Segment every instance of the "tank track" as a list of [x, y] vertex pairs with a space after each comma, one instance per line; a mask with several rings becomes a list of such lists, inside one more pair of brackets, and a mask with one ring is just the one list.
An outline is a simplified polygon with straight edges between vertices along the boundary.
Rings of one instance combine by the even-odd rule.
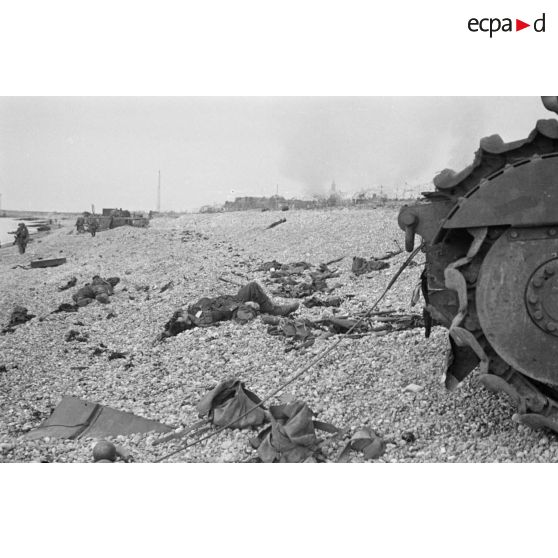
[[[476, 381], [491, 391], [506, 394], [517, 408], [517, 412], [511, 417], [514, 421], [532, 428], [549, 428], [558, 434], [558, 389], [529, 378], [514, 369], [494, 351], [481, 328], [476, 310], [476, 283], [483, 260], [493, 244], [505, 231], [506, 227], [490, 227], [482, 229], [456, 229], [444, 232], [437, 242], [426, 247], [426, 265], [423, 277], [423, 292], [427, 306], [438, 322], [448, 327], [450, 348], [446, 370], [446, 387], [452, 391], [479, 364], [481, 369]], [[528, 139], [505, 144], [498, 135], [483, 139], [472, 165], [458, 173], [446, 169], [433, 180], [437, 191], [423, 193], [424, 197], [432, 201], [443, 200], [458, 202], [459, 198], [470, 194], [480, 183], [497, 175], [507, 166], [547, 154], [558, 152], [558, 122], [554, 120], [540, 120]]]

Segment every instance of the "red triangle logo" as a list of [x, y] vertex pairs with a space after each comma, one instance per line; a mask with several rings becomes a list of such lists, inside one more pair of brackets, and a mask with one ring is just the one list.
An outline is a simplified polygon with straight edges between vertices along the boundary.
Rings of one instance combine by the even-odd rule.
[[516, 19], [516, 31], [519, 31], [528, 27], [530, 27], [530, 24], [523, 22], [522, 20]]

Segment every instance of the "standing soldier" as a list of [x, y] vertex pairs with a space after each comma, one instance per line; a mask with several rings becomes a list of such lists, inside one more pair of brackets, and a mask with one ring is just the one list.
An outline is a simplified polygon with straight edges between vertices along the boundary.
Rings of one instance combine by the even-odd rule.
[[88, 229], [92, 236], [93, 237], [95, 236], [96, 232], [98, 229], [98, 224], [96, 219], [94, 218], [90, 218], [89, 223]]
[[24, 223], [19, 223], [18, 228], [15, 234], [14, 244], [17, 244], [20, 254], [25, 253], [26, 247], [29, 241], [29, 231]]
[[77, 219], [76, 224], [77, 233], [83, 233], [85, 232], [84, 228], [85, 220], [83, 216], [79, 216]]

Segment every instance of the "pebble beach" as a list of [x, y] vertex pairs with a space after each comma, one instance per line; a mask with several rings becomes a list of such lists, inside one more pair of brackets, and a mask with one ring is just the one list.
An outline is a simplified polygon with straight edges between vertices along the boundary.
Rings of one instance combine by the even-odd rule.
[[[199, 421], [195, 405], [211, 389], [226, 378], [238, 378], [262, 399], [338, 338], [320, 339], [308, 349], [286, 352], [284, 339], [270, 335], [260, 317], [244, 325], [229, 320], [213, 327], [192, 329], [158, 344], [153, 343], [174, 311], [205, 296], [234, 293], [238, 285], [254, 279], [268, 289], [268, 273], [256, 270], [265, 262], [275, 260], [284, 263], [303, 261], [315, 265], [336, 259], [340, 276], [327, 282], [341, 284], [333, 293], [344, 298], [339, 311], [350, 316], [370, 308], [408, 255], [404, 252], [391, 258], [389, 268], [356, 277], [351, 271], [352, 256], [373, 257], [397, 249], [403, 242], [403, 234], [397, 225], [397, 206], [372, 209], [196, 214], [153, 219], [148, 228], [119, 227], [96, 234], [76, 234], [72, 221], [32, 241], [22, 256], [13, 245], [0, 249], [0, 323], [5, 326], [15, 305], [24, 306], [35, 318], [0, 336], [0, 462], [92, 462], [93, 439], [64, 440], [51, 438], [29, 441], [23, 437], [48, 417], [65, 394], [129, 412], [181, 429]], [[446, 391], [442, 381], [447, 332], [437, 326], [427, 340], [421, 328], [344, 340], [327, 357], [280, 393], [272, 403], [295, 399], [306, 402], [318, 419], [353, 433], [365, 426], [372, 429], [386, 441], [386, 452], [373, 462], [554, 462], [558, 457], [558, 446], [554, 434], [531, 430], [510, 420], [515, 410], [506, 397], [490, 393], [476, 383], [474, 371], [453, 394]], [[258, 456], [248, 441], [254, 432], [228, 429], [165, 460], [177, 462], [246, 462]], [[71, 295], [95, 275], [121, 278], [108, 304], [93, 303], [71, 313], [52, 313], [60, 304], [72, 302]], [[126, 448], [134, 462], [153, 462], [181, 448], [180, 440], [153, 446], [158, 434], [123, 436], [112, 441]], [[420, 303], [411, 309], [411, 297], [418, 282], [421, 266], [407, 268], [379, 306], [383, 310], [420, 313]], [[335, 462], [347, 438], [324, 443], [322, 451], [325, 462]], [[67, 258], [66, 264], [50, 268], [27, 268], [34, 258]], [[301, 307], [295, 315], [315, 320], [330, 309]], [[77, 330], [85, 340], [64, 340], [70, 330]], [[78, 278], [75, 288], [59, 291], [72, 277]], [[354, 450], [349, 461], [364, 462], [362, 454]], [[265, 229], [275, 220], [285, 217], [287, 221], [274, 228]], [[110, 352], [124, 353], [124, 358], [108, 359]], [[414, 383], [417, 390], [404, 389]]]

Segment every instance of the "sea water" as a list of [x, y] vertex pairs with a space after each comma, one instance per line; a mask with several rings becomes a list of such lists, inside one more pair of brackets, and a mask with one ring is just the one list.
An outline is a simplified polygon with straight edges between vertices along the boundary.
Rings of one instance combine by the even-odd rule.
[[18, 223], [23, 222], [26, 224], [31, 234], [37, 231], [34, 227], [38, 227], [38, 223], [34, 221], [29, 221], [21, 220], [10, 218], [0, 218], [0, 242], [1, 246], [12, 245], [14, 238], [14, 233], [18, 227]]

